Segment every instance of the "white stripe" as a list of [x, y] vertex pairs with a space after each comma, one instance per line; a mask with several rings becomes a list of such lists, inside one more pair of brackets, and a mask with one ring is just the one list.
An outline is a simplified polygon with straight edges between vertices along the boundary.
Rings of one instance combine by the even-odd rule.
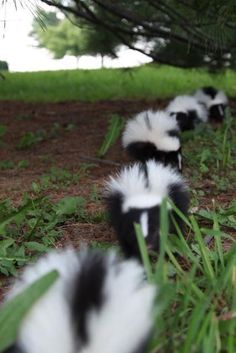
[[148, 234], [148, 216], [147, 212], [143, 212], [140, 217], [140, 223], [142, 231], [144, 237], [146, 238]]

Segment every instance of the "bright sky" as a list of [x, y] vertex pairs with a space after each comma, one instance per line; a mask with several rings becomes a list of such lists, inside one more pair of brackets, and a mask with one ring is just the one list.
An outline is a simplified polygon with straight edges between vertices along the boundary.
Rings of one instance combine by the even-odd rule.
[[[29, 10], [18, 7], [17, 12], [13, 4], [6, 6], [6, 11], [0, 6], [0, 60], [4, 60], [8, 62], [10, 71], [32, 71], [49, 70], [72, 69], [77, 68], [76, 58], [68, 56], [58, 60], [54, 60], [52, 54], [45, 49], [36, 48], [36, 42], [29, 35], [32, 26], [33, 16]], [[150, 61], [150, 59], [140, 53], [131, 50], [123, 49], [119, 53], [119, 58], [114, 60], [107, 58], [104, 61], [105, 67], [126, 67], [139, 65]], [[101, 64], [100, 58], [98, 57], [85, 56], [79, 59], [79, 68], [99, 68]], [[43, 6], [44, 8], [49, 9], [49, 7]], [[4, 19], [5, 23], [5, 29], [4, 26]]]

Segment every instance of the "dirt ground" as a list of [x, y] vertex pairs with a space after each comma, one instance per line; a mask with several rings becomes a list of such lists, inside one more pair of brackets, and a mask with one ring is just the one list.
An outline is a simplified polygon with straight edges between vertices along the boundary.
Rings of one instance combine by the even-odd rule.
[[[127, 101], [103, 101], [94, 103], [78, 102], [54, 103], [44, 104], [46, 103], [0, 102], [0, 124], [7, 126], [7, 131], [3, 139], [3, 144], [0, 150], [0, 160], [9, 160], [17, 163], [21, 160], [28, 160], [29, 166], [24, 169], [18, 169], [0, 170], [0, 200], [10, 198], [18, 205], [24, 192], [30, 192], [32, 183], [37, 180], [53, 166], [72, 171], [78, 171], [79, 167], [85, 163], [94, 163], [93, 167], [89, 171], [79, 182], [58, 190], [51, 190], [47, 193], [55, 202], [65, 196], [83, 196], [88, 199], [95, 184], [100, 194], [102, 191], [104, 179], [118, 168], [120, 163], [129, 162], [118, 140], [105, 157], [108, 162], [98, 162], [93, 160], [104, 138], [108, 121], [112, 114], [118, 114], [126, 118], [144, 109], [155, 107], [163, 108], [167, 101], [147, 101], [143, 100], [133, 101]], [[77, 248], [82, 243], [89, 243], [93, 241], [115, 241], [114, 233], [106, 221], [98, 224], [78, 223], [68, 223], [63, 228], [64, 237], [57, 243], [59, 247], [63, 245], [73, 243]], [[25, 150], [20, 150], [16, 148], [22, 135], [27, 132], [43, 129], [50, 132], [55, 123], [63, 127], [74, 124], [73, 128], [69, 131], [60, 131], [56, 135]], [[104, 207], [99, 203], [91, 202], [87, 203], [90, 211], [97, 210]], [[223, 203], [233, 196], [225, 193], [218, 196]], [[208, 188], [206, 179], [203, 184]]]
[[[52, 166], [76, 172], [82, 164], [89, 163], [94, 165], [86, 176], [77, 183], [58, 190], [50, 190], [50, 198], [56, 201], [65, 196], [83, 196], [87, 199], [95, 184], [101, 193], [104, 180], [110, 173], [115, 171], [120, 164], [128, 160], [118, 140], [105, 157], [110, 163], [103, 162], [99, 163], [93, 160], [104, 138], [108, 121], [112, 114], [118, 114], [127, 118], [133, 114], [150, 107], [164, 107], [165, 101], [159, 102], [155, 101], [150, 102], [144, 101], [105, 101], [94, 103], [69, 102], [63, 103], [39, 104], [16, 102], [0, 102], [0, 118], [1, 124], [7, 126], [7, 131], [3, 139], [4, 146], [0, 149], [0, 160], [10, 160], [16, 164], [22, 160], [27, 160], [30, 166], [25, 169], [9, 169], [0, 171], [0, 200], [10, 197], [17, 205], [25, 191], [29, 192], [33, 181], [37, 181], [41, 175], [49, 171]], [[112, 231], [106, 223], [89, 225], [91, 224], [69, 224], [64, 227], [64, 236], [63, 243], [71, 243], [78, 245], [82, 241], [88, 243], [94, 240], [110, 241], [113, 236]], [[73, 128], [70, 132], [61, 131], [55, 136], [37, 144], [26, 150], [20, 150], [16, 147], [24, 133], [41, 129], [50, 131], [55, 123], [63, 127], [74, 124]], [[88, 206], [92, 212], [94, 208], [102, 207], [90, 202]]]

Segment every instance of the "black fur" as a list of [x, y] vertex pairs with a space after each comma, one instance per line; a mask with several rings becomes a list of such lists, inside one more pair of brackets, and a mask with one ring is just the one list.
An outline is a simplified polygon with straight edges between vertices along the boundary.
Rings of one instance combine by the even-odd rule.
[[133, 158], [143, 163], [148, 160], [154, 158], [157, 152], [157, 149], [153, 143], [149, 142], [132, 142], [134, 143], [130, 143], [126, 148], [128, 154]]
[[82, 258], [81, 268], [77, 277], [71, 307], [72, 311], [72, 317], [74, 318], [75, 328], [76, 333], [78, 334], [82, 342], [86, 344], [89, 340], [86, 323], [86, 319], [91, 309], [92, 310], [99, 310], [102, 305], [104, 300], [102, 290], [106, 273], [106, 268], [104, 256], [98, 251], [94, 251], [89, 253], [89, 257]]
[[119, 242], [123, 252], [128, 258], [132, 257], [136, 257], [141, 258], [137, 241], [134, 227], [134, 223], [140, 223], [140, 216], [144, 211], [148, 212], [148, 218], [152, 221], [149, 227], [148, 238], [146, 239], [148, 244], [152, 244], [154, 249], [152, 250], [158, 250], [159, 246], [159, 240], [157, 232], [159, 228], [159, 206], [154, 207], [146, 209], [131, 208], [128, 212], [124, 213], [122, 211], [123, 196], [119, 193], [115, 193], [106, 199], [108, 211], [112, 225], [114, 228], [118, 237]]
[[149, 182], [148, 175], [147, 165], [146, 163], [142, 163], [141, 165], [140, 163], [140, 167], [143, 172], [145, 176], [146, 181], [145, 186], [147, 187], [149, 186]]
[[[115, 193], [107, 197], [107, 207], [111, 222], [115, 230], [121, 247], [126, 257], [135, 257], [140, 259], [141, 256], [139, 250], [134, 227], [134, 223], [140, 223], [140, 217], [143, 212], [147, 212], [148, 216], [148, 235], [145, 239], [149, 249], [158, 252], [160, 244], [160, 207], [159, 205], [149, 208], [138, 209], [136, 208], [131, 208], [128, 212], [124, 213], [122, 211], [123, 196], [119, 193]], [[181, 184], [171, 184], [168, 191], [169, 196], [182, 213], [186, 215], [188, 214], [189, 197], [188, 193]], [[183, 230], [183, 223], [180, 217], [179, 217], [173, 212], [174, 217], [181, 230]], [[175, 234], [175, 226], [170, 221], [170, 232]]]
[[171, 130], [167, 131], [168, 135], [172, 137], [178, 137], [179, 139], [180, 135], [179, 130]]
[[213, 87], [209, 86], [205, 87], [203, 87], [202, 90], [205, 94], [209, 96], [210, 96], [213, 100], [218, 92], [218, 90]]
[[174, 167], [176, 167], [181, 171], [179, 168], [178, 158], [178, 154], [182, 153], [181, 152], [181, 148], [179, 149], [180, 150], [167, 152], [158, 150], [154, 144], [150, 142], [133, 142], [126, 147], [127, 153], [133, 158], [143, 163], [151, 159], [153, 159], [158, 162], [162, 162], [165, 165], [170, 165]]
[[225, 112], [226, 106], [223, 104], [214, 104], [216, 105], [212, 105], [209, 110], [209, 119], [214, 121], [221, 122], [224, 120], [225, 116]]
[[24, 353], [22, 349], [21, 349], [15, 344], [11, 346], [10, 347], [3, 351], [3, 353]]
[[[181, 184], [177, 183], [175, 184], [171, 184], [169, 187], [168, 193], [170, 198], [178, 209], [185, 215], [187, 215], [189, 207], [189, 193], [185, 190]], [[175, 220], [180, 228], [181, 231], [184, 232], [184, 223], [182, 219], [174, 212], [172, 213], [173, 215]], [[170, 221], [170, 231], [171, 233], [175, 233], [175, 228], [174, 224]]]
[[179, 127], [181, 131], [185, 131], [194, 129], [197, 124], [201, 121], [198, 117], [197, 112], [194, 110], [190, 110], [186, 113], [181, 112], [177, 113], [176, 114], [176, 119], [178, 123]]

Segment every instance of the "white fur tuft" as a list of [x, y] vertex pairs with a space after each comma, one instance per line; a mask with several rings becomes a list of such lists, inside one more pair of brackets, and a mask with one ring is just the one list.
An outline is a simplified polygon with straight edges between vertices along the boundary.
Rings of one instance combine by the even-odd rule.
[[123, 168], [119, 174], [114, 177], [110, 177], [106, 184], [106, 191], [107, 195], [117, 193], [121, 194], [123, 198], [122, 207], [122, 212], [128, 212], [130, 208], [146, 208], [153, 207], [160, 204], [165, 197], [168, 196], [168, 188], [171, 184], [180, 183], [185, 187], [185, 183], [181, 175], [173, 168], [151, 160], [146, 163], [147, 171], [147, 179], [141, 164], [136, 163], [130, 166]]
[[207, 111], [204, 106], [201, 105], [195, 97], [186, 95], [181, 95], [183, 96], [178, 96], [173, 99], [169, 104], [166, 109], [166, 110], [169, 114], [172, 113], [176, 113], [180, 112], [184, 113], [188, 113], [188, 111], [193, 110], [197, 112], [198, 118], [204, 122], [207, 122], [208, 118]]
[[219, 90], [213, 100], [210, 95], [208, 95], [201, 89], [200, 89], [195, 92], [194, 96], [198, 101], [199, 102], [203, 104], [209, 109], [212, 105], [216, 105], [221, 104], [228, 105], [228, 99], [224, 92], [221, 90]]
[[148, 235], [148, 216], [147, 212], [143, 212], [140, 217], [140, 222], [139, 222], [141, 226], [142, 232], [144, 237], [147, 237]]
[[34, 281], [54, 269], [58, 271], [60, 276], [53, 286], [40, 298], [30, 311], [22, 323], [18, 337], [18, 343], [24, 353], [48, 353], [52, 352], [63, 353], [75, 353], [76, 344], [73, 334], [73, 328], [71, 320], [71, 312], [68, 304], [68, 300], [71, 293], [74, 277], [79, 269], [79, 262], [77, 254], [73, 250], [69, 249], [65, 251], [53, 252], [40, 259], [36, 264], [26, 269], [21, 278], [15, 285], [10, 293], [10, 296], [15, 295], [23, 290]]
[[90, 340], [86, 346], [79, 353], [96, 353], [100, 352], [107, 353], [128, 353], [136, 351], [139, 345], [141, 345], [148, 335], [152, 326], [152, 306], [155, 294], [155, 289], [150, 285], [145, 284], [143, 269], [134, 261], [129, 260], [124, 262], [117, 266], [110, 266], [104, 286], [104, 293], [106, 300], [104, 305], [101, 311], [94, 311], [90, 313], [87, 323]]
[[178, 130], [178, 125], [174, 119], [170, 117], [167, 113], [163, 111], [158, 111], [148, 110], [137, 114], [134, 118], [129, 120], [126, 125], [122, 138], [122, 143], [125, 148], [130, 144], [136, 142], [150, 142], [154, 144], [158, 150], [165, 151], [177, 151], [180, 147], [180, 142], [178, 137], [173, 136], [169, 136], [168, 131], [173, 130]]

